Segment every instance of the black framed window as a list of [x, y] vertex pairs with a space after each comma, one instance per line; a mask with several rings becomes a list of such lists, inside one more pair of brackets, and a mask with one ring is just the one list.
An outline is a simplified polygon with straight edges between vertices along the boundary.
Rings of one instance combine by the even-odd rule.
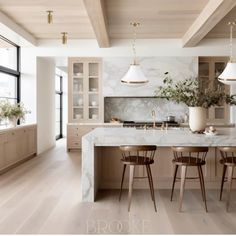
[[55, 120], [55, 126], [56, 140], [57, 140], [63, 137], [63, 101], [62, 102], [63, 94], [63, 77], [58, 75], [56, 75], [55, 80]]
[[0, 100], [7, 100], [13, 103], [19, 103], [20, 101], [20, 47], [4, 37], [0, 35]]

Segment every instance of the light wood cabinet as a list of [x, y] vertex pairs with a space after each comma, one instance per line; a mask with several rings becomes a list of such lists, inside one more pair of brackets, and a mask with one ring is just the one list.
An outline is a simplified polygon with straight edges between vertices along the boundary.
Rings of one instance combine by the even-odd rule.
[[[209, 88], [215, 90], [220, 89], [224, 91], [229, 94], [230, 92], [230, 86], [225, 85], [222, 83], [218, 82], [218, 77], [224, 69], [229, 59], [226, 57], [199, 57], [199, 77], [202, 88], [205, 89]], [[209, 108], [207, 112], [207, 116], [208, 122], [213, 123], [229, 123], [230, 115], [230, 109], [229, 105], [225, 104], [220, 105], [222, 106], [216, 106]]]
[[67, 125], [67, 149], [68, 151], [72, 150], [76, 150], [81, 149], [82, 145], [82, 136], [83, 136], [91, 131], [96, 128], [101, 127], [122, 127], [122, 124], [112, 124], [108, 123], [92, 124], [74, 124], [72, 123]]
[[69, 77], [68, 84], [68, 121], [72, 123], [79, 122], [89, 122], [87, 123], [102, 122], [103, 120], [103, 112], [102, 90], [101, 82], [102, 68], [102, 62], [101, 58], [69, 58], [68, 65], [69, 63], [68, 79]]
[[15, 128], [11, 128], [4, 131], [1, 131], [0, 136], [0, 172], [10, 168], [18, 163], [19, 163], [33, 155], [35, 155], [37, 151], [37, 141], [36, 143], [37, 135], [37, 129], [36, 125], [30, 125], [28, 126], [20, 126]]

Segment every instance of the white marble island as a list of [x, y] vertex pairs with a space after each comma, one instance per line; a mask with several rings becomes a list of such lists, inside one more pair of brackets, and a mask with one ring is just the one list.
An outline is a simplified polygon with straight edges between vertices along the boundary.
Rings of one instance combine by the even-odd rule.
[[[207, 163], [204, 174], [209, 186], [212, 187], [216, 186], [218, 178], [221, 174], [220, 166], [218, 165], [219, 155], [217, 155], [216, 146], [236, 146], [236, 128], [220, 129], [218, 130], [219, 134], [215, 136], [209, 136], [202, 134], [191, 134], [188, 129], [170, 129], [166, 131], [158, 130], [138, 130], [134, 128], [98, 128], [82, 137], [82, 201], [86, 201], [91, 202], [95, 201], [96, 193], [98, 188], [118, 188], [121, 175], [121, 167], [119, 151], [117, 147], [121, 145], [157, 145], [158, 149], [155, 159], [155, 163], [153, 167], [154, 182], [161, 188], [171, 187], [169, 183], [172, 178], [172, 165], [171, 163], [172, 153], [170, 149], [171, 146], [207, 146], [211, 147], [207, 158]], [[138, 169], [138, 175], [143, 175], [145, 174], [143, 169]], [[143, 187], [141, 183], [138, 183], [138, 187]]]

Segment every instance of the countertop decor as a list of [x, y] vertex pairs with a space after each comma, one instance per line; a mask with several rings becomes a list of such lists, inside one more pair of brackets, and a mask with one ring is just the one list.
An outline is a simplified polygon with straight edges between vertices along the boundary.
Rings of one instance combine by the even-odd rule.
[[177, 103], [182, 103], [186, 104], [189, 108], [189, 121], [190, 129], [195, 132], [196, 131], [204, 131], [206, 123], [206, 109], [212, 106], [219, 106], [225, 102], [231, 105], [236, 105], [236, 94], [232, 95], [226, 94], [219, 86], [217, 90], [206, 88], [204, 87], [197, 78], [189, 78], [176, 82], [173, 81], [168, 72], [166, 72], [165, 77], [163, 81], [164, 86], [159, 86], [155, 92], [156, 96], [160, 96], [165, 98], [169, 100], [175, 101]]
[[24, 120], [26, 114], [30, 112], [28, 111], [27, 111], [22, 103], [15, 103], [13, 104], [8, 101], [1, 101], [0, 104], [0, 118], [1, 120], [8, 119], [13, 127], [17, 125], [17, 121], [20, 119]]

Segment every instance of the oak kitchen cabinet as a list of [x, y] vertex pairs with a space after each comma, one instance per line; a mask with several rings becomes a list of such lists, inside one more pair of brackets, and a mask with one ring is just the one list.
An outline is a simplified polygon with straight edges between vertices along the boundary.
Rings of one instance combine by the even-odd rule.
[[91, 131], [96, 128], [101, 127], [122, 127], [122, 124], [116, 123], [118, 124], [108, 123], [76, 123], [71, 123], [67, 124], [67, 149], [68, 151], [72, 150], [81, 149], [82, 145], [82, 136], [83, 136]]
[[37, 151], [37, 126], [35, 125], [23, 125], [25, 126], [20, 126], [3, 130], [0, 131], [0, 172], [1, 172], [14, 166], [35, 155], [36, 155]]

